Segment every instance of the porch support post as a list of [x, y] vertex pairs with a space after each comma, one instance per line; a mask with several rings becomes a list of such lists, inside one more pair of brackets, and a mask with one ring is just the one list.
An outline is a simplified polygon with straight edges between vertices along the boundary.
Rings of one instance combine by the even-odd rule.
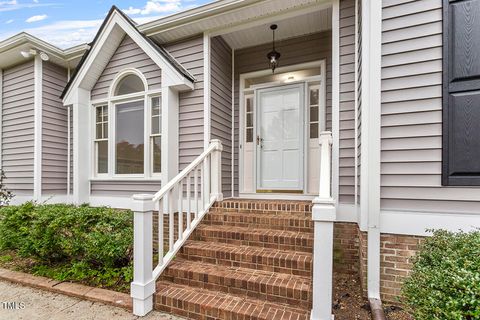
[[73, 187], [74, 203], [80, 204], [89, 202], [90, 190], [90, 183], [89, 178], [91, 173], [90, 168], [91, 159], [90, 158], [91, 147], [90, 138], [90, 98], [90, 91], [77, 87], [73, 93], [73, 166]]
[[218, 201], [223, 201], [222, 184], [222, 169], [221, 156], [223, 148], [221, 141], [217, 139], [211, 140], [211, 144], [215, 145], [215, 149], [212, 153], [211, 160], [211, 170], [210, 168], [211, 176], [211, 193], [210, 198], [214, 198]]
[[134, 212], [134, 242], [133, 281], [131, 284], [131, 296], [133, 299], [133, 313], [138, 316], [143, 316], [149, 313], [153, 308], [153, 295], [155, 291], [155, 281], [152, 268], [153, 264], [153, 236], [152, 225], [153, 221], [152, 216], [154, 208], [153, 195], [143, 194], [138, 194], [133, 196], [133, 202], [132, 209]]
[[313, 308], [311, 314], [311, 320], [323, 320], [332, 319], [332, 295], [333, 273], [333, 231], [336, 214], [335, 202], [331, 195], [331, 153], [332, 137], [331, 132], [321, 132], [319, 138], [319, 142], [321, 146], [321, 152], [319, 196], [313, 200], [312, 219], [314, 222], [314, 239], [313, 262]]

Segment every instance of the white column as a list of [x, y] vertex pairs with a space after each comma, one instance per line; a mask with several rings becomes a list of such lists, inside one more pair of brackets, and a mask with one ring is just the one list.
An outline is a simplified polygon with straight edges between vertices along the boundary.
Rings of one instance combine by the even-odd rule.
[[314, 222], [314, 239], [313, 262], [313, 306], [311, 316], [311, 320], [323, 320], [332, 319], [332, 296], [333, 274], [333, 231], [336, 214], [335, 202], [331, 195], [331, 153], [332, 137], [331, 132], [320, 132], [319, 141], [321, 148], [320, 177], [319, 196], [313, 200], [312, 219]]
[[92, 145], [90, 131], [90, 110], [90, 91], [77, 87], [73, 93], [73, 189], [74, 203], [80, 204], [89, 202], [90, 188], [90, 183], [89, 179], [92, 173], [90, 169], [91, 161], [90, 157]]
[[179, 172], [179, 155], [178, 151], [179, 147], [179, 101], [178, 92], [171, 87], [166, 86], [162, 90], [162, 145], [161, 162], [162, 166], [161, 171], [162, 186], [163, 186], [176, 176]]
[[221, 141], [217, 139], [213, 139], [210, 143], [215, 145], [215, 149], [212, 153], [211, 160], [211, 170], [210, 168], [211, 176], [211, 193], [210, 197], [214, 197], [218, 201], [223, 201], [222, 184], [222, 167], [221, 158], [223, 147]]
[[134, 212], [134, 242], [133, 281], [131, 284], [131, 296], [133, 299], [133, 314], [139, 316], [143, 316], [149, 313], [153, 308], [153, 295], [155, 291], [155, 280], [153, 277], [153, 233], [152, 229], [153, 225], [153, 218], [152, 216], [154, 208], [153, 195], [139, 194], [133, 196], [133, 202], [132, 209]]
[[42, 191], [42, 71], [42, 61], [39, 54], [34, 57], [34, 154], [33, 177], [33, 200], [37, 201], [41, 201]]

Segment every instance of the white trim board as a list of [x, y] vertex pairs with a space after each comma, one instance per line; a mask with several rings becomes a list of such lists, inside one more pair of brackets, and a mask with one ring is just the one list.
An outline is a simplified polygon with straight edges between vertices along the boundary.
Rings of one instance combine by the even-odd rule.
[[34, 153], [33, 176], [33, 199], [38, 202], [41, 198], [42, 192], [42, 122], [42, 93], [43, 69], [42, 60], [39, 54], [34, 57]]
[[381, 233], [426, 236], [431, 234], [425, 231], [428, 229], [445, 229], [453, 232], [461, 230], [468, 232], [480, 228], [480, 214], [452, 214], [436, 212], [425, 212], [381, 210], [380, 216], [381, 222]]
[[205, 32], [203, 35], [203, 51], [204, 73], [204, 135], [204, 151], [208, 148], [210, 142], [211, 136], [211, 55], [211, 39], [209, 33]]
[[3, 126], [3, 116], [2, 118], [3, 112], [3, 71], [4, 70], [0, 69], [0, 169], [2, 169], [2, 153], [3, 141], [2, 137], [3, 129], [2, 124]]
[[334, 0], [332, 3], [332, 136], [333, 140], [332, 147], [332, 163], [331, 174], [332, 196], [338, 206], [339, 200], [339, 143], [340, 141], [339, 137], [340, 133], [339, 121], [340, 117], [340, 5], [339, 0]]

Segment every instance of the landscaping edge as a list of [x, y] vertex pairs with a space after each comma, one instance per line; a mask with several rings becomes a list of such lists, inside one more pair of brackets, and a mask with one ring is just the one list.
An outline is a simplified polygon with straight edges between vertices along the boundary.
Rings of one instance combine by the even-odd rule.
[[51, 279], [45, 277], [37, 276], [26, 273], [0, 268], [0, 280], [2, 280], [27, 286], [48, 291], [95, 302], [99, 302], [110, 305], [123, 308], [132, 311], [132, 299], [128, 294], [105, 289], [92, 287], [76, 283], [59, 281]]

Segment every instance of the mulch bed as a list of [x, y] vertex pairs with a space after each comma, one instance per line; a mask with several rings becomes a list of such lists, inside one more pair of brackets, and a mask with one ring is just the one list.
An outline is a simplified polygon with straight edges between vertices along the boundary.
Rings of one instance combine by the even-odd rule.
[[[367, 299], [363, 297], [358, 276], [354, 274], [345, 274], [335, 273], [334, 276], [333, 301], [333, 310], [336, 320], [367, 320], [371, 319], [370, 307]], [[385, 304], [384, 306], [385, 313], [387, 320], [413, 320], [413, 318], [398, 305]]]

